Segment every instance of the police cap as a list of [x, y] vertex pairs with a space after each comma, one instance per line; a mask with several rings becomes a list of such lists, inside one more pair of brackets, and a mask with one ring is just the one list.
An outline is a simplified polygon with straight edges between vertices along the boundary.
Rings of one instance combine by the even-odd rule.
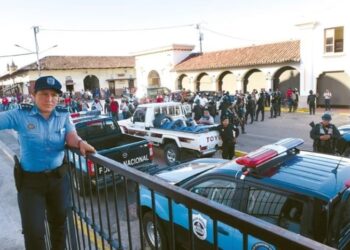
[[55, 78], [52, 76], [44, 76], [39, 78], [38, 78], [35, 83], [34, 91], [36, 92], [41, 90], [50, 89], [54, 90], [55, 91], [60, 94], [62, 94], [61, 87], [62, 89], [62, 86], [60, 82]]
[[330, 114], [326, 113], [322, 115], [322, 120], [329, 121], [332, 119]]

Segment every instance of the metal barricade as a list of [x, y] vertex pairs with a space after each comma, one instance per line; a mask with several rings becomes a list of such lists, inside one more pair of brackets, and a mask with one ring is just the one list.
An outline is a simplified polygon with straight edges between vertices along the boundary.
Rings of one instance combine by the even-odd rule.
[[[239, 230], [243, 235], [243, 249], [248, 249], [248, 236], [251, 235], [275, 246], [279, 249], [333, 249], [329, 247], [256, 218], [215, 202], [209, 202], [204, 198], [181, 188], [170, 185], [159, 178], [149, 175], [97, 154], [87, 156], [87, 158], [78, 157], [72, 157], [73, 152], [78, 155], [78, 150], [67, 150], [67, 154], [70, 154], [70, 173], [72, 189], [71, 212], [68, 218], [68, 226], [67, 249], [150, 249], [146, 243], [141, 220], [140, 197], [140, 185], [146, 187], [150, 190], [152, 199], [152, 208], [156, 206], [155, 196], [160, 194], [168, 199], [169, 226], [167, 230], [169, 241], [169, 249], [177, 249], [175, 242], [176, 234], [172, 204], [174, 202], [183, 204], [188, 210], [188, 236], [190, 249], [198, 249], [194, 243], [194, 236], [192, 228], [192, 214], [194, 210], [207, 215], [213, 222], [213, 249], [218, 249], [218, 223], [223, 223]], [[152, 209], [153, 225], [157, 225], [158, 218]], [[155, 246], [159, 240], [155, 230]], [[231, 249], [238, 249], [233, 245]]]

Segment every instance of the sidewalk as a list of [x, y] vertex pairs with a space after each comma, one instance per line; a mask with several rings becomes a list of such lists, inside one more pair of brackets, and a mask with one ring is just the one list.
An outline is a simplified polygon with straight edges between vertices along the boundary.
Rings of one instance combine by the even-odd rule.
[[13, 176], [13, 164], [12, 155], [15, 153], [0, 140], [0, 160], [1, 164], [0, 179], [0, 200], [1, 198], [0, 207], [0, 219], [1, 223], [0, 232], [0, 248], [4, 250], [20, 250], [24, 249], [24, 241], [21, 230], [21, 223], [17, 200], [17, 191], [15, 190], [15, 186]]

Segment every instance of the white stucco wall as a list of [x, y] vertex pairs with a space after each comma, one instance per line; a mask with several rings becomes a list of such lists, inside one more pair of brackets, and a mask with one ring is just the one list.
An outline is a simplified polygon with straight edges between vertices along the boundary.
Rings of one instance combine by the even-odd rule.
[[[135, 68], [116, 68], [112, 69], [88, 69], [66, 70], [41, 70], [41, 76], [52, 75], [61, 82], [62, 86], [62, 91], [66, 91], [66, 77], [70, 76], [75, 84], [74, 85], [74, 90], [79, 91], [84, 88], [84, 78], [90, 75], [95, 75], [99, 80], [100, 88], [108, 88], [108, 79], [116, 79], [120, 78], [122, 80], [116, 80], [116, 87], [123, 86], [129, 81], [124, 78], [135, 78]], [[22, 83], [26, 84], [31, 81], [35, 81], [39, 77], [37, 71], [28, 71], [20, 75], [14, 75], [13, 79], [10, 78], [1, 82], [4, 85], [10, 85], [14, 83], [24, 82]], [[28, 94], [28, 88], [24, 85], [24, 94]], [[122, 74], [124, 76], [117, 76]], [[121, 82], [123, 84], [117, 84]]]
[[[301, 81], [301, 105], [306, 107], [306, 97], [310, 89], [316, 92], [317, 86], [317, 78], [324, 72], [344, 71], [348, 74], [350, 74], [350, 56], [349, 52], [350, 46], [350, 36], [349, 27], [348, 7], [346, 6], [344, 1], [333, 5], [332, 9], [325, 15], [320, 16], [318, 19], [297, 24], [300, 29], [301, 51], [301, 61], [300, 65]], [[344, 27], [344, 41], [343, 48], [344, 52], [340, 53], [324, 53], [324, 30], [330, 28], [340, 27]]]
[[172, 90], [177, 89], [177, 76], [176, 72], [172, 71], [175, 65], [187, 57], [191, 52], [194, 46], [184, 46], [189, 48], [188, 49], [180, 50], [176, 49], [176, 45], [171, 46], [141, 53], [135, 56], [135, 63], [136, 75], [138, 83], [138, 90], [144, 93], [148, 85], [148, 76], [151, 71], [154, 70], [158, 72], [160, 79], [160, 86], [166, 87]]

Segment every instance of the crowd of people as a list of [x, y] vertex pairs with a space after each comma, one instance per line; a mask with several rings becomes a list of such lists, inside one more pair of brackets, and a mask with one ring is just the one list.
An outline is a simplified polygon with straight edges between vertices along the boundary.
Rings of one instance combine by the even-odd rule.
[[[297, 112], [299, 101], [299, 94], [298, 89], [288, 88], [286, 92], [282, 93], [279, 89], [266, 91], [262, 88], [259, 93], [256, 89], [250, 92], [236, 91], [233, 95], [226, 91], [199, 91], [191, 96], [189, 91], [183, 90], [168, 94], [158, 93], [155, 99], [147, 99], [147, 101], [159, 103], [172, 101], [181, 102], [188, 102], [192, 107], [192, 119], [198, 124], [211, 125], [220, 123], [223, 135], [227, 139], [227, 133], [233, 133], [235, 139], [240, 133], [245, 134], [247, 125], [259, 121], [263, 122], [265, 119], [265, 110], [269, 110], [269, 118], [276, 118], [281, 116], [281, 107], [287, 107], [288, 112]], [[97, 88], [92, 91], [88, 90], [83, 90], [76, 92], [69, 92], [63, 93], [60, 99], [60, 105], [67, 107], [69, 112], [73, 113], [82, 111], [97, 110], [112, 117], [117, 120], [130, 118], [139, 103], [139, 99], [134, 96], [129, 91], [125, 90], [123, 94], [119, 96], [115, 96], [107, 89]], [[18, 108], [20, 103], [31, 103], [32, 99], [29, 95], [25, 97], [17, 92], [15, 95], [1, 98], [0, 107], [0, 111], [4, 111]], [[307, 100], [310, 115], [314, 115], [318, 96], [310, 90]], [[325, 110], [330, 110], [330, 102], [332, 95], [328, 88], [323, 95], [325, 102]], [[228, 147], [229, 151], [224, 153], [223, 158], [232, 159], [232, 153], [234, 149]], [[227, 128], [232, 132], [226, 132]]]

